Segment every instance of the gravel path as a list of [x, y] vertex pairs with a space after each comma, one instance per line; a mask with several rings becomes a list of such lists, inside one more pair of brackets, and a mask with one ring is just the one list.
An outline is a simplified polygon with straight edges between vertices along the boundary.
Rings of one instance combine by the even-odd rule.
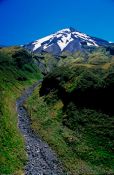
[[22, 96], [18, 99], [16, 103], [18, 116], [18, 125], [21, 131], [21, 132], [24, 136], [26, 145], [26, 149], [28, 156], [28, 160], [27, 164], [25, 168], [25, 175], [63, 175], [67, 174], [63, 172], [61, 165], [58, 160], [56, 155], [46, 143], [37, 135], [33, 132], [30, 126], [30, 120], [28, 114], [26, 110], [23, 106], [24, 101], [30, 96], [35, 88], [39, 85], [40, 81], [39, 82], [35, 84], [30, 88], [25, 91]]

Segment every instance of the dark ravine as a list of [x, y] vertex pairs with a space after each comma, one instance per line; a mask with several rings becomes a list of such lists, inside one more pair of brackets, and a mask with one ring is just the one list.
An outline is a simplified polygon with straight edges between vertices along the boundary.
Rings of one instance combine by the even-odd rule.
[[18, 98], [16, 102], [18, 117], [18, 124], [19, 128], [25, 139], [26, 149], [26, 151], [28, 155], [28, 160], [27, 164], [25, 168], [25, 175], [65, 175], [66, 173], [64, 172], [61, 164], [57, 158], [56, 154], [55, 153], [48, 145], [48, 144], [43, 141], [40, 137], [41, 136], [36, 135], [31, 128], [31, 124], [29, 116], [27, 111], [24, 107], [23, 105], [25, 101], [31, 95], [35, 88], [39, 85], [41, 81], [38, 82], [31, 87], [27, 89], [19, 99]]

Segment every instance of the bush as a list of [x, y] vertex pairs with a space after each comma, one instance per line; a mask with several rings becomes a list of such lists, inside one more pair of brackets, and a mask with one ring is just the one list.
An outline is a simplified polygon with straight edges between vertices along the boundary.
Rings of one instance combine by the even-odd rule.
[[32, 62], [32, 55], [28, 53], [28, 52], [23, 49], [19, 49], [21, 50], [15, 52], [12, 56], [14, 58], [15, 64], [18, 66], [16, 67], [22, 68], [23, 66], [24, 65]]
[[88, 63], [91, 64], [97, 65], [104, 64], [110, 61], [110, 58], [106, 52], [105, 53], [101, 51], [96, 51], [98, 52], [94, 52], [89, 55]]

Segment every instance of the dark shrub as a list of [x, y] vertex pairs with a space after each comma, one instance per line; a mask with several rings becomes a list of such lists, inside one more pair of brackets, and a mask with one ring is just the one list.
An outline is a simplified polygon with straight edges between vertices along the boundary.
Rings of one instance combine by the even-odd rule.
[[27, 51], [23, 50], [25, 49], [20, 49], [20, 50], [15, 52], [12, 56], [15, 60], [15, 64], [20, 68], [24, 67], [22, 66], [29, 63], [31, 63], [32, 59], [31, 53], [30, 55]]

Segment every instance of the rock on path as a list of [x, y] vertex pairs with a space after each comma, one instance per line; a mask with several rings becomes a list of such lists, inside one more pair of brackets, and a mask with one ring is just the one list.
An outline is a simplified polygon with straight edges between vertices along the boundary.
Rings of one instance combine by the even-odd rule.
[[26, 145], [26, 149], [28, 156], [28, 160], [27, 164], [25, 168], [25, 175], [64, 175], [67, 174], [63, 172], [62, 167], [60, 163], [57, 158], [56, 154], [54, 152], [39, 136], [35, 134], [31, 128], [30, 124], [30, 119], [26, 110], [23, 106], [24, 101], [31, 95], [33, 91], [40, 83], [41, 82], [38, 82], [30, 88], [25, 91], [22, 96], [18, 99], [16, 103], [18, 116], [18, 125], [21, 131], [21, 132], [24, 136]]

